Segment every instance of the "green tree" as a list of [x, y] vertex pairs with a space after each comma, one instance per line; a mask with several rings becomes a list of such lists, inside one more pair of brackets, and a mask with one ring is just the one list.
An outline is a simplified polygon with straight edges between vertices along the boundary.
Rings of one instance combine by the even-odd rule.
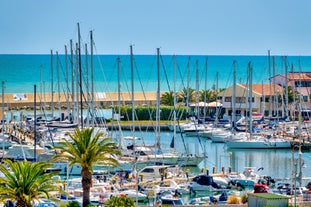
[[174, 92], [172, 91], [168, 92], [163, 93], [160, 99], [161, 99], [161, 104], [169, 106], [173, 106], [174, 104]]
[[109, 207], [134, 207], [135, 205], [134, 199], [124, 196], [119, 196], [121, 197], [113, 197], [106, 202], [105, 204]]
[[[188, 88], [183, 88], [181, 92], [180, 90], [178, 103], [179, 102], [190, 103], [195, 101], [195, 90], [191, 88], [187, 89]], [[187, 99], [188, 97], [188, 101]]]
[[57, 172], [51, 172], [45, 173], [45, 169], [52, 167], [52, 164], [47, 163], [43, 162], [38, 162], [32, 163], [27, 161], [17, 162], [13, 162], [10, 160], [4, 160], [4, 164], [0, 164], [0, 171], [4, 176], [0, 177], [0, 201], [10, 200], [16, 202], [16, 206], [21, 207], [28, 207], [32, 206], [34, 201], [40, 198], [46, 198], [51, 199], [50, 192], [61, 192], [60, 183], [54, 180], [53, 177], [59, 173]]
[[215, 91], [211, 90], [207, 89], [209, 90], [201, 90], [199, 93], [199, 99], [200, 101], [204, 101], [206, 95], [206, 102], [211, 102], [216, 100], [216, 95]]
[[82, 169], [81, 170], [83, 194], [83, 207], [85, 207], [90, 204], [90, 190], [92, 183], [92, 178], [93, 166], [96, 164], [100, 164], [108, 166], [118, 166], [118, 160], [117, 160], [109, 155], [113, 154], [120, 155], [121, 153], [117, 148], [116, 143], [112, 142], [112, 138], [102, 138], [103, 134], [99, 132], [93, 135], [94, 129], [92, 128], [88, 128], [82, 129], [76, 128], [72, 134], [69, 134], [71, 140], [64, 140], [60, 145], [54, 148], [59, 152], [54, 156], [53, 161], [67, 161], [70, 167], [76, 164], [80, 165]]

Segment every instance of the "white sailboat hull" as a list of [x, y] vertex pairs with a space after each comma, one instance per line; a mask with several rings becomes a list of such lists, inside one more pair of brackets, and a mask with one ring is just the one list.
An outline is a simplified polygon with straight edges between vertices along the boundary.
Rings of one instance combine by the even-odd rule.
[[227, 142], [227, 146], [228, 148], [241, 149], [282, 149], [291, 148], [291, 143], [288, 141], [281, 139], [274, 139], [270, 140], [266, 139], [257, 139], [253, 140], [246, 140]]

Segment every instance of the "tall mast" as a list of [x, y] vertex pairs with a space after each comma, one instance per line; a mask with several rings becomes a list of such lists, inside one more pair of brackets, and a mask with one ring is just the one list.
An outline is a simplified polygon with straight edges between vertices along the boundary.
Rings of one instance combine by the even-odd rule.
[[216, 97], [216, 112], [215, 123], [218, 124], [218, 122], [219, 116], [218, 118], [219, 114], [220, 106], [218, 104], [218, 70], [216, 73], [216, 85], [215, 89]]
[[130, 58], [131, 74], [131, 78], [132, 94], [132, 131], [133, 145], [135, 149], [136, 140], [135, 139], [135, 96], [134, 91], [135, 93], [134, 84], [134, 66], [133, 51], [133, 47], [134, 46], [130, 45]]
[[176, 97], [176, 55], [174, 55], [174, 92], [173, 101], [174, 107], [173, 116], [174, 120], [173, 124], [174, 128], [174, 141], [173, 139], [174, 145], [174, 154], [176, 154], [176, 118], [177, 120], [176, 113], [176, 106], [177, 102]]
[[190, 99], [189, 101], [190, 95], [190, 85], [189, 87], [190, 81], [190, 56], [188, 57], [187, 72], [187, 80], [188, 78], [187, 82], [186, 95], [186, 120], [188, 123], [189, 107]]
[[69, 74], [68, 59], [68, 54], [67, 47], [66, 45], [64, 46], [65, 50], [65, 59], [66, 75], [66, 93], [67, 109], [67, 115], [69, 116], [70, 111], [69, 96]]
[[197, 59], [196, 62], [196, 91], [195, 95], [196, 103], [196, 114], [198, 118], [199, 121], [199, 114], [200, 116], [199, 109], [199, 63]]
[[205, 124], [206, 116], [206, 108], [207, 96], [206, 91], [207, 93], [207, 85], [208, 69], [208, 57], [206, 57], [205, 68], [205, 75], [204, 90], [204, 122]]
[[2, 151], [3, 149], [2, 154], [3, 155], [2, 158], [3, 158], [5, 150], [5, 145], [4, 147], [5, 143], [5, 141], [4, 137], [5, 139], [4, 132], [4, 115], [5, 117], [4, 112], [4, 92], [5, 84], [3, 80], [2, 82], [2, 112], [1, 110], [2, 114], [2, 144], [3, 142]]
[[53, 51], [51, 50], [50, 64], [51, 70], [51, 104], [52, 114], [52, 118], [54, 118], [54, 86], [53, 88], [54, 83], [54, 79], [53, 75], [54, 77], [53, 70]]
[[[123, 147], [122, 146], [122, 136], [121, 134], [122, 130], [120, 125], [121, 113], [121, 86], [120, 82], [121, 84], [120, 75], [120, 63], [121, 65], [120, 57], [117, 58], [118, 70], [118, 117], [117, 122], [118, 120], [119, 134], [118, 132], [119, 138], [118, 136], [119, 140], [119, 148]], [[134, 138], [135, 140], [135, 137]]]
[[[93, 46], [94, 42], [93, 44], [93, 33], [94, 32], [90, 31], [90, 36], [91, 52], [91, 114], [94, 115], [94, 67]], [[92, 122], [93, 126], [94, 125], [94, 121], [95, 121], [93, 117]]]
[[71, 39], [70, 42], [70, 47], [71, 59], [70, 63], [71, 61], [71, 99], [72, 117], [69, 117], [73, 119], [72, 121], [76, 123], [75, 116], [76, 118], [75, 107], [75, 74], [74, 76], [75, 72], [74, 57], [73, 47], [73, 43]]
[[288, 105], [289, 107], [288, 96], [288, 67], [287, 60], [287, 56], [285, 56], [285, 61], [284, 59], [285, 65], [285, 80], [286, 78], [285, 85], [285, 117], [288, 117], [289, 112]]
[[79, 74], [79, 60], [78, 56], [79, 58], [78, 51], [78, 43], [76, 43], [75, 52], [75, 62], [76, 60], [75, 69], [75, 85], [76, 89], [75, 104], [76, 122], [77, 123], [79, 124], [79, 119], [80, 115], [79, 108], [79, 90], [80, 86], [79, 81], [80, 83], [79, 79], [80, 75]]
[[59, 60], [58, 51], [56, 51], [56, 64], [57, 80], [57, 95], [58, 93], [57, 97], [58, 109], [60, 112], [60, 77], [59, 64]]
[[269, 97], [269, 118], [273, 117], [272, 116], [272, 90], [271, 75], [272, 77], [271, 69], [270, 50], [268, 50], [268, 62], [269, 78], [269, 88], [270, 92]]
[[79, 66], [79, 79], [80, 85], [79, 83], [80, 91], [80, 112], [81, 114], [80, 113], [81, 119], [81, 127], [83, 130], [83, 98], [82, 81], [82, 74], [81, 57], [81, 45], [80, 28], [79, 23], [77, 23], [78, 29], [78, 50]]
[[36, 151], [36, 143], [37, 145], [36, 140], [36, 133], [37, 135], [36, 130], [36, 124], [37, 120], [36, 113], [36, 85], [34, 85], [34, 162], [36, 162], [36, 156], [37, 158]]
[[248, 63], [249, 83], [249, 117], [250, 133], [250, 138], [252, 138], [252, 120], [253, 122], [252, 117], [252, 67], [251, 62]]
[[272, 57], [273, 65], [273, 85], [274, 101], [274, 113], [278, 118], [278, 106], [276, 105], [277, 99], [276, 86], [275, 82], [276, 68], [275, 56]]
[[157, 48], [157, 75], [158, 79], [157, 94], [156, 111], [156, 143], [157, 148], [160, 149], [160, 125], [159, 127], [160, 121], [160, 48]]
[[[87, 93], [86, 99], [87, 99], [86, 101], [87, 105], [86, 126], [89, 127], [90, 121], [89, 105], [90, 103], [89, 84], [89, 77], [88, 73], [89, 75], [88, 66], [88, 55], [87, 44], [85, 44], [85, 73], [86, 85], [85, 89], [86, 87], [86, 95]], [[90, 125], [93, 126], [94, 128], [94, 125]], [[90, 118], [93, 119], [93, 117]], [[93, 115], [92, 113], [91, 116]]]
[[235, 126], [236, 118], [236, 60], [234, 60], [233, 63], [234, 68], [233, 75], [233, 86], [232, 101], [232, 124], [233, 128]]

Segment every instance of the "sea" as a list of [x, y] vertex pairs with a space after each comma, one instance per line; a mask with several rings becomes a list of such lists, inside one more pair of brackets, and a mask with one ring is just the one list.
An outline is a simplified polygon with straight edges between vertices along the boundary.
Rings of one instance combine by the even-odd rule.
[[[270, 75], [285, 74], [286, 70], [290, 72], [311, 72], [311, 56], [270, 56], [270, 65], [268, 56], [248, 56], [244, 55], [238, 56], [200, 55], [161, 55], [158, 60], [157, 55], [133, 55], [133, 74], [131, 70], [131, 57], [127, 55], [95, 55], [92, 62], [90, 56], [81, 56], [81, 69], [84, 87], [91, 82], [93, 76], [94, 87], [96, 92], [117, 92], [119, 83], [122, 91], [126, 92], [132, 90], [131, 84], [134, 83], [134, 91], [149, 91], [154, 92], [158, 90], [158, 80], [160, 80], [160, 91], [181, 90], [188, 87], [200, 90], [231, 87], [233, 80], [234, 61], [236, 61], [236, 79], [238, 83], [247, 83], [247, 64], [251, 63], [253, 70], [252, 83], [268, 83]], [[209, 156], [198, 167], [190, 170], [196, 173], [204, 169], [220, 171], [223, 166], [226, 171], [230, 165], [233, 171], [243, 172], [246, 167], [253, 167], [261, 170], [257, 173], [283, 179], [290, 183], [294, 175], [300, 171], [299, 163], [301, 158], [302, 177], [305, 177], [304, 183], [311, 181], [311, 151], [304, 151], [300, 153], [296, 150], [236, 150], [228, 149], [225, 144], [213, 143], [209, 140], [197, 137], [188, 137], [178, 134], [176, 147], [179, 153], [185, 152], [185, 147], [189, 149], [192, 154], [200, 154], [204, 152]], [[0, 55], [0, 79], [3, 83], [3, 93], [33, 93], [35, 84], [40, 92], [51, 92], [52, 86], [54, 91], [66, 92], [71, 82], [71, 59], [62, 54], [56, 55], [44, 54], [46, 55]], [[161, 143], [164, 148], [169, 148], [173, 134], [169, 132], [161, 132]], [[155, 132], [137, 132], [136, 136], [145, 137], [146, 143], [154, 143]], [[93, 61], [94, 75], [90, 72]], [[131, 135], [131, 132], [125, 131], [124, 135]], [[73, 76], [77, 77], [76, 68]], [[158, 71], [158, 61], [161, 63]]]
[[[74, 79], [79, 79], [80, 70], [82, 75], [82, 86], [84, 90], [93, 83], [95, 92], [117, 92], [119, 84], [121, 92], [125, 92], [132, 91], [132, 83], [134, 87], [133, 90], [141, 92], [154, 92], [158, 90], [158, 84], [160, 91], [179, 91], [187, 87], [197, 90], [211, 90], [230, 87], [233, 83], [233, 72], [234, 66], [233, 62], [236, 61], [236, 77], [237, 83], [248, 83], [247, 69], [250, 62], [253, 70], [252, 83], [268, 83], [271, 76], [288, 72], [311, 72], [311, 56], [269, 56], [252, 56], [242, 55], [238, 56], [202, 55], [160, 55], [159, 60], [157, 55], [133, 55], [133, 62], [130, 55], [94, 55], [92, 58], [88, 55], [81, 55], [81, 71], [77, 64], [77, 58], [54, 53], [54, 54], [31, 55], [5, 54], [0, 55], [0, 79], [3, 83], [4, 93], [33, 93], [35, 84], [38, 92], [51, 92], [53, 87], [53, 92], [66, 92], [71, 86], [73, 73]], [[133, 63], [133, 72], [131, 69], [131, 63]]]

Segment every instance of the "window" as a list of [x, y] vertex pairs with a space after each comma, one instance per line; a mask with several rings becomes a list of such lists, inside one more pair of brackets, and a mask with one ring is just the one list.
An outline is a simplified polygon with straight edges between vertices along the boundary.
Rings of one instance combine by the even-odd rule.
[[147, 168], [143, 170], [142, 173], [147, 173], [145, 172], [150, 173], [154, 173], [154, 169], [151, 168]]
[[304, 102], [308, 102], [308, 96], [303, 96], [303, 100]]
[[225, 97], [225, 102], [231, 102], [232, 101], [232, 97]]

